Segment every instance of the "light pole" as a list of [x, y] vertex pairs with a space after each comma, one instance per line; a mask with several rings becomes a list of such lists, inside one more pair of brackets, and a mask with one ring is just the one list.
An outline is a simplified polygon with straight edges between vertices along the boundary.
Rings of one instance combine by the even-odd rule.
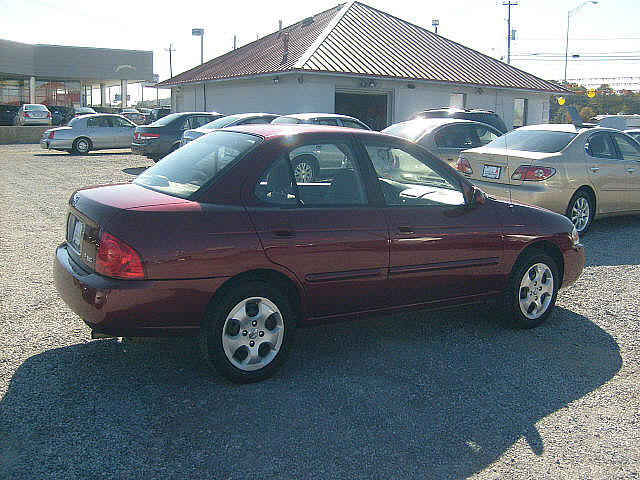
[[193, 28], [192, 31], [192, 35], [195, 36], [199, 36], [201, 40], [200, 42], [201, 44], [201, 64], [203, 64], [203, 41], [204, 29], [200, 28]]
[[571, 16], [576, 13], [588, 4], [598, 4], [598, 1], [594, 0], [589, 0], [582, 3], [573, 9], [569, 11], [568, 10], [567, 21], [566, 44], [565, 53], [564, 79], [564, 84], [568, 83], [567, 82], [567, 76], [568, 54], [569, 28]]

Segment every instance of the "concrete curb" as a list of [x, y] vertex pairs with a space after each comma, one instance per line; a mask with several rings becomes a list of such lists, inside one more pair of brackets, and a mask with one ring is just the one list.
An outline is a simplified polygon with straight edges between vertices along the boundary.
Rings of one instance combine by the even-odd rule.
[[44, 131], [54, 127], [52, 126], [0, 126], [0, 144], [38, 144], [41, 137]]

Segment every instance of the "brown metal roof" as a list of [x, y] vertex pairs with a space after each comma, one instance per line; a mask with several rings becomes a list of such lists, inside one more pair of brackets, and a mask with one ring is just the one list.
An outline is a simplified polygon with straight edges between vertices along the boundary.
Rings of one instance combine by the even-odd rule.
[[[340, 5], [290, 26], [162, 82], [158, 86], [173, 86], [218, 79], [291, 71], [312, 71], [429, 81], [563, 93], [568, 91], [558, 85], [544, 80], [408, 22], [358, 2], [353, 2], [346, 5]], [[285, 56], [285, 45], [288, 39], [288, 51]]]

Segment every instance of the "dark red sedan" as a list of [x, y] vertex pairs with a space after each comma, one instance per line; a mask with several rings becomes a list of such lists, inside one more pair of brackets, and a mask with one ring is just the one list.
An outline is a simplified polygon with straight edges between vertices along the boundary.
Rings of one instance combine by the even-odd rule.
[[[296, 327], [384, 312], [439, 307], [497, 299], [504, 316], [520, 327], [537, 327], [551, 314], [558, 289], [576, 281], [584, 266], [584, 251], [569, 219], [542, 209], [488, 197], [442, 161], [408, 141], [374, 132], [322, 126], [254, 125], [216, 131], [189, 143], [140, 175], [133, 183], [88, 188], [76, 191], [70, 199], [66, 241], [57, 248], [55, 266], [56, 287], [67, 304], [91, 327], [94, 336], [136, 336], [199, 335], [204, 358], [224, 376], [236, 382], [258, 381], [273, 374], [285, 358]], [[314, 158], [320, 174], [310, 182], [296, 182], [292, 167], [303, 156]]]

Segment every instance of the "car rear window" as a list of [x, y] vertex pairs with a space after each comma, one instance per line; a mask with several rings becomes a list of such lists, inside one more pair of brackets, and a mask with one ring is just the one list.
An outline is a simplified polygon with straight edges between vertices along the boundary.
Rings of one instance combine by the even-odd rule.
[[302, 120], [292, 117], [288, 117], [282, 116], [284, 117], [279, 117], [275, 119], [270, 123], [274, 124], [297, 124], [302, 123]]
[[392, 125], [382, 130], [382, 134], [383, 133], [400, 137], [413, 141], [415, 141], [424, 134], [427, 128], [423, 122], [403, 122], [396, 124]]
[[209, 130], [223, 128], [229, 125], [240, 117], [239, 115], [230, 115], [228, 116], [224, 116], [205, 124], [201, 128]]
[[135, 179], [134, 183], [150, 189], [178, 197], [188, 199], [197, 194], [204, 186], [208, 186], [223, 175], [249, 151], [262, 142], [262, 138], [258, 136], [236, 132], [215, 131], [203, 137], [197, 142], [189, 143], [170, 154], [161, 161], [141, 174]]
[[497, 148], [513, 150], [533, 152], [552, 153], [558, 152], [565, 148], [577, 134], [576, 133], [546, 130], [514, 130], [485, 145], [488, 148]]
[[25, 111], [44, 111], [48, 109], [43, 105], [33, 104], [32, 104], [30, 105], [25, 105], [24, 108]]

